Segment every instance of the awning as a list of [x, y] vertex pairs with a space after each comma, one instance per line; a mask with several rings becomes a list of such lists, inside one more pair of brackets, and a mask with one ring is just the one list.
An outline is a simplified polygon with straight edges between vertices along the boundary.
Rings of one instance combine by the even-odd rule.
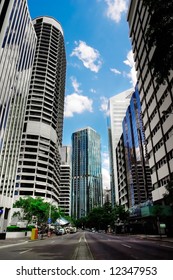
[[61, 226], [69, 224], [70, 222], [65, 219], [66, 218], [61, 217], [56, 220], [55, 225], [60, 225]]

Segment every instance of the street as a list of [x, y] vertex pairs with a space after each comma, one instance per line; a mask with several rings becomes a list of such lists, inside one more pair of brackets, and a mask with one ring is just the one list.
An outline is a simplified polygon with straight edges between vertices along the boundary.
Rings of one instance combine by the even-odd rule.
[[7, 247], [0, 247], [0, 259], [3, 260], [83, 260], [81, 259], [90, 260], [92, 259], [97, 260], [173, 260], [173, 243], [169, 242], [163, 242], [159, 240], [149, 240], [134, 236], [120, 236], [109, 234], [95, 232], [95, 233], [84, 231], [80, 231], [73, 234], [67, 234], [60, 236], [53, 235], [50, 238], [46, 238], [42, 240], [30, 241], [23, 244], [18, 244]]

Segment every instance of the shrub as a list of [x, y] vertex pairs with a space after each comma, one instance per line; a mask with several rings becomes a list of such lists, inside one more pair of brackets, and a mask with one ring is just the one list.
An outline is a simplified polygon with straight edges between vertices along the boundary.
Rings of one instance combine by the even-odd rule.
[[29, 231], [33, 230], [31, 229], [36, 227], [31, 225], [29, 226], [28, 226], [24, 228], [23, 228], [16, 226], [8, 226], [7, 228], [7, 232], [18, 232]]

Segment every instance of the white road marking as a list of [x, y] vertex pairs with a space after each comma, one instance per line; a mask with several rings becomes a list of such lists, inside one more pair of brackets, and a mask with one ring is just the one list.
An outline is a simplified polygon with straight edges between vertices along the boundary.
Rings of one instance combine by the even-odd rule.
[[172, 246], [164, 245], [160, 245], [161, 247], [165, 247], [173, 249], [173, 247]]
[[131, 248], [131, 246], [126, 244], [120, 244], [126, 247]]
[[33, 249], [29, 249], [24, 251], [23, 251], [18, 254], [23, 254], [32, 250]]

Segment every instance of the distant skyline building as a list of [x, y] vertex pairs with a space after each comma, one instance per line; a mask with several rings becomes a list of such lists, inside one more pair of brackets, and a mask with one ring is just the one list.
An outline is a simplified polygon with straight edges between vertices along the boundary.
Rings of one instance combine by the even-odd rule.
[[72, 179], [71, 202], [71, 213], [72, 217], [76, 218], [80, 218], [86, 216], [93, 208], [98, 206], [102, 206], [103, 200], [102, 172], [101, 171], [101, 146], [100, 135], [96, 131], [89, 127], [87, 127], [77, 131], [72, 134]]
[[[150, 16], [147, 7], [143, 5], [143, 1], [131, 0], [129, 7], [128, 15], [127, 19], [129, 24], [129, 30], [137, 73], [138, 85], [140, 96], [142, 115], [149, 159], [149, 163], [151, 170], [151, 175], [153, 188], [152, 195], [153, 202], [163, 204], [164, 202], [164, 195], [166, 191], [165, 187], [173, 175], [173, 71], [170, 71], [170, 75], [167, 79], [164, 84], [159, 85], [156, 81], [152, 70], [149, 66], [149, 62], [154, 53], [154, 49], [148, 49], [145, 38]], [[169, 112], [166, 114], [162, 113], [165, 111]]]
[[59, 206], [62, 212], [66, 215], [70, 215], [71, 213], [71, 171], [71, 156], [72, 147], [70, 146], [62, 146], [60, 150], [61, 159], [60, 172], [60, 197]]
[[134, 88], [131, 88], [110, 98], [109, 101], [109, 121], [108, 128], [109, 144], [109, 148], [110, 170], [110, 180], [111, 196], [111, 200], [112, 206], [115, 206], [115, 203], [118, 203], [119, 199], [118, 194], [118, 186], [117, 173], [116, 152], [116, 148], [122, 133], [122, 122], [129, 104], [131, 96], [134, 91]]
[[111, 203], [111, 190], [109, 189], [103, 189], [103, 205], [106, 203]]
[[31, 74], [36, 46], [36, 36], [28, 9], [27, 2], [24, 0], [19, 0], [17, 1], [11, 0], [9, 1], [1, 1], [0, 6], [0, 76], [0, 209], [2, 210], [0, 216], [0, 231], [6, 229], [13, 203], [13, 198], [15, 190], [15, 185], [17, 165], [24, 121], [24, 117], [29, 89]]
[[60, 150], [62, 143], [63, 123], [64, 101], [66, 70], [66, 56], [65, 51], [63, 30], [59, 22], [54, 18], [45, 16], [34, 19], [33, 23], [37, 37], [37, 44], [28, 99], [24, 123], [18, 166], [15, 193], [15, 200], [25, 196], [41, 197], [46, 201], [50, 202], [57, 206], [59, 205], [60, 197], [60, 167], [61, 163]]
[[[128, 200], [129, 208], [152, 199], [152, 187], [150, 170], [148, 162], [148, 156], [147, 152], [142, 119], [141, 114], [141, 108], [139, 94], [138, 90], [136, 85], [135, 90], [131, 98], [129, 107], [127, 108], [126, 115], [123, 121], [123, 134], [125, 157], [126, 166], [127, 182], [127, 186]], [[120, 197], [125, 190], [119, 188], [120, 192], [119, 191]]]

